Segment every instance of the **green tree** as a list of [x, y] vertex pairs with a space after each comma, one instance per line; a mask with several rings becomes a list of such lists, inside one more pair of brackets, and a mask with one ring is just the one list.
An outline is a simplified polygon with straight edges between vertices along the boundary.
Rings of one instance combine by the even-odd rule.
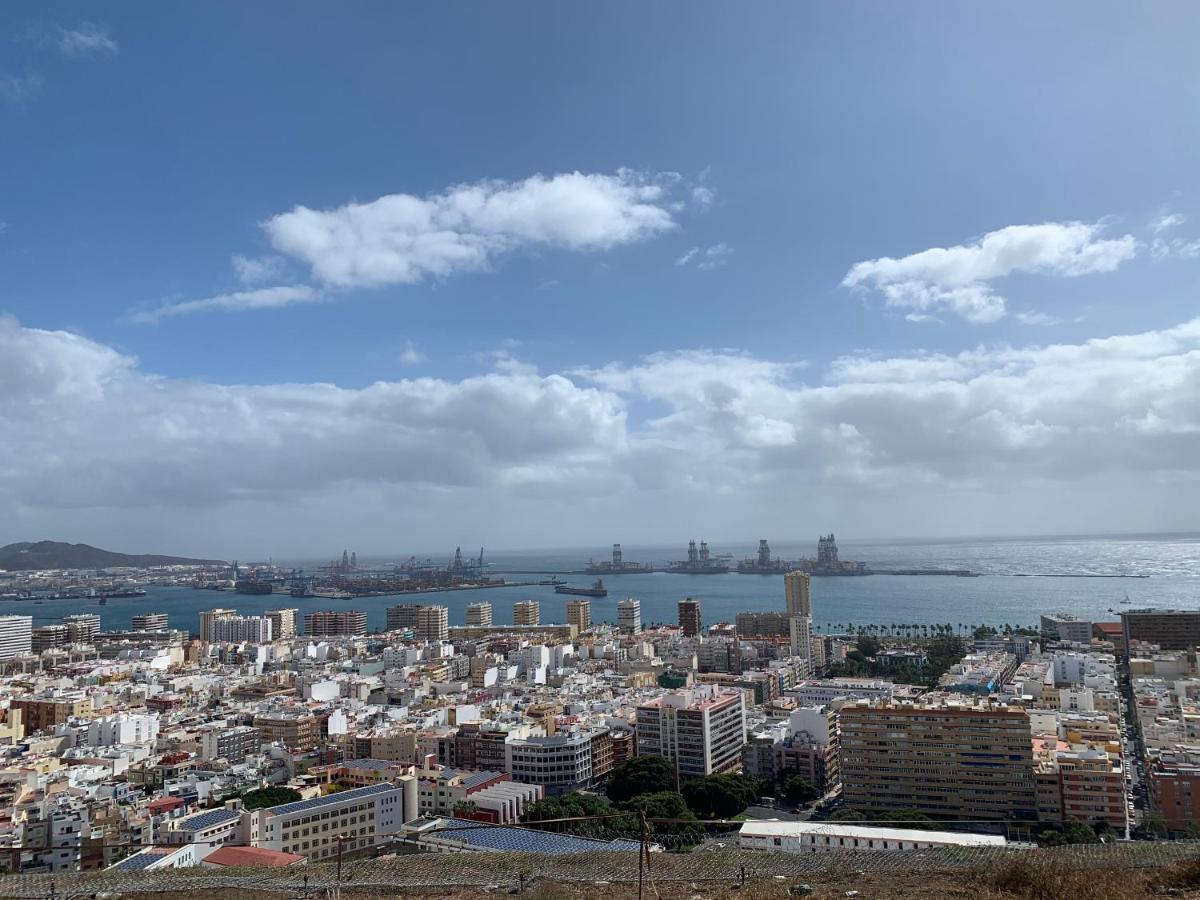
[[758, 798], [759, 780], [731, 774], [717, 774], [689, 780], [683, 785], [682, 793], [689, 807], [700, 819], [729, 819], [739, 814]]
[[[628, 832], [629, 823], [624, 817], [617, 819], [600, 818], [614, 815], [620, 812], [601, 797], [591, 794], [577, 792], [555, 797], [548, 797], [529, 805], [522, 817], [522, 821], [536, 828], [581, 836], [605, 838]], [[586, 820], [566, 823], [549, 821], [578, 817]]]
[[654, 756], [638, 756], [613, 770], [607, 786], [607, 796], [615, 803], [622, 803], [642, 794], [650, 794], [674, 790], [676, 786], [676, 772], [673, 764], [665, 758]]
[[[681, 794], [673, 791], [664, 791], [656, 793], [639, 795], [620, 805], [622, 809], [634, 815], [641, 812], [649, 819], [664, 819], [687, 820], [672, 822], [650, 822], [647, 827], [651, 837], [662, 842], [672, 849], [681, 849], [703, 842], [705, 835], [704, 827], [696, 821], [696, 817]], [[631, 821], [623, 826], [627, 834], [640, 834], [640, 824], [631, 816]]]
[[876, 657], [882, 648], [881, 642], [876, 638], [860, 632], [856, 639], [856, 644], [858, 651], [862, 653], [865, 657]]
[[820, 793], [810, 781], [800, 776], [794, 776], [787, 779], [783, 789], [784, 797], [788, 804], [798, 806], [810, 803], [819, 798]]
[[899, 824], [903, 827], [924, 830], [937, 830], [939, 826], [936, 821], [925, 814], [915, 810], [892, 810], [877, 815], [880, 821], [894, 822]]
[[1067, 844], [1083, 844], [1098, 843], [1099, 839], [1094, 829], [1086, 823], [1073, 819], [1069, 819], [1063, 829], [1063, 836]]
[[272, 786], [248, 791], [243, 796], [243, 805], [246, 810], [254, 810], [302, 800], [302, 795], [296, 790], [282, 786]]

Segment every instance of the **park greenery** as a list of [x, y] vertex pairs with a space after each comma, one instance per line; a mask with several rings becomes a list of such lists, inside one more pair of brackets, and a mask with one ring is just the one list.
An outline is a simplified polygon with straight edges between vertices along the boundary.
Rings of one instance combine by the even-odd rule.
[[254, 810], [302, 800], [302, 795], [296, 790], [282, 786], [269, 786], [248, 791], [242, 795], [243, 808], [247, 810]]

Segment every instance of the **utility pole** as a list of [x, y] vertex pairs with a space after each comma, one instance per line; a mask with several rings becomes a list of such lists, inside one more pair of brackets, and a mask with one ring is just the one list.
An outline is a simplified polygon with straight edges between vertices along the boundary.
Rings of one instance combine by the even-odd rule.
[[639, 810], [639, 869], [638, 892], [638, 900], [643, 900], [644, 892], [644, 877], [648, 861], [647, 857], [648, 853], [646, 817], [644, 810]]
[[344, 835], [339, 834], [336, 839], [337, 843], [336, 868], [336, 877], [335, 900], [340, 900], [341, 896], [342, 874], [343, 850]]

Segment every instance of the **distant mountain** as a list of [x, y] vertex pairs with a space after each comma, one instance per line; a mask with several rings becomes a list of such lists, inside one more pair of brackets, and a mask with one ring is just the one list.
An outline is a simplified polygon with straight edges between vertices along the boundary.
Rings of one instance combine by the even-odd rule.
[[15, 543], [0, 547], [0, 569], [11, 571], [46, 569], [88, 569], [112, 567], [145, 567], [171, 565], [181, 565], [224, 564], [219, 560], [205, 560], [153, 554], [132, 555], [108, 551], [84, 544], [72, 544], [50, 541]]

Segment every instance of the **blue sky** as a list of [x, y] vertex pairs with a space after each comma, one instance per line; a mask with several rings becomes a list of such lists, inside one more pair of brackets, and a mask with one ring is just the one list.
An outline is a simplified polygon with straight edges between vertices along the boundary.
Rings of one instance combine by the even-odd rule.
[[1200, 261], [1197, 20], [1187, 4], [714, 4], [207, 4], [202, 6], [6, 3], [0, 47], [0, 314], [8, 316], [0, 423], [13, 437], [0, 455], [0, 494], [15, 510], [8, 538], [54, 537], [210, 553], [319, 551], [330, 543], [380, 552], [455, 542], [511, 546], [698, 538], [804, 537], [831, 527], [860, 536], [1192, 527], [1194, 296]]

